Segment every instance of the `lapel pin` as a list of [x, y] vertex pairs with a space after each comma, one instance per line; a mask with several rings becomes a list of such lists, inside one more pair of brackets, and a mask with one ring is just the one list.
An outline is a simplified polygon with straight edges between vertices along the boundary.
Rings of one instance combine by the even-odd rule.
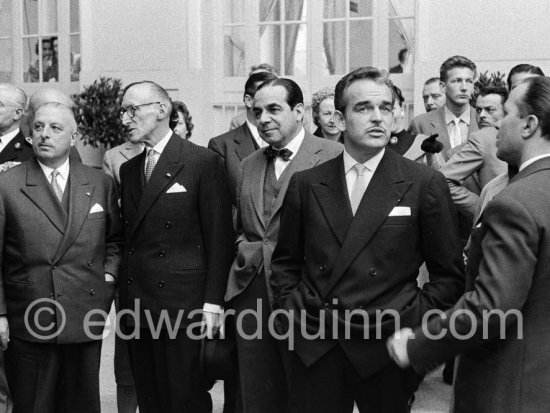
[[172, 176], [169, 172], [168, 174], [167, 172], [166, 177], [170, 178]]
[[21, 148], [21, 145], [18, 141], [15, 145], [15, 149], [18, 150], [22, 149]]

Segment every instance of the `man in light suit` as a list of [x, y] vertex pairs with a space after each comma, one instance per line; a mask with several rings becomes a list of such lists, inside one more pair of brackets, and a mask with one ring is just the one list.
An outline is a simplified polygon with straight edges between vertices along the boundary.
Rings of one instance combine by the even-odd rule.
[[[8, 83], [0, 83], [0, 171], [10, 166], [14, 162], [20, 163], [25, 161], [32, 157], [32, 148], [30, 140], [26, 140], [20, 129], [20, 123], [26, 107], [27, 98], [23, 90]], [[5, 167], [1, 166], [6, 163]]]
[[[273, 296], [269, 282], [271, 275], [271, 256], [276, 244], [280, 226], [280, 208], [291, 177], [296, 171], [307, 169], [337, 156], [342, 150], [342, 144], [315, 137], [304, 130], [302, 123], [304, 108], [302, 91], [296, 83], [289, 79], [275, 79], [260, 85], [254, 98], [253, 108], [260, 136], [271, 146], [255, 152], [243, 161], [239, 175], [237, 200], [238, 212], [238, 252], [230, 273], [226, 297], [237, 318], [237, 346], [243, 406], [245, 412], [287, 412], [287, 384], [285, 366], [288, 357], [286, 352], [273, 337], [268, 329], [267, 322], [270, 313]], [[242, 316], [246, 311], [261, 310], [261, 316], [259, 320], [252, 316]], [[245, 336], [262, 331], [262, 338], [250, 340]]]
[[260, 137], [252, 109], [253, 101], [256, 90], [261, 83], [271, 80], [276, 79], [276, 75], [269, 72], [261, 72], [251, 74], [246, 83], [243, 98], [246, 110], [246, 121], [238, 127], [218, 136], [213, 138], [209, 141], [208, 148], [217, 153], [223, 160], [231, 187], [233, 204], [235, 205], [236, 201], [235, 197], [239, 166], [242, 160], [256, 150], [267, 145]]
[[130, 310], [136, 314], [124, 320], [123, 326], [129, 337], [130, 360], [132, 364], [140, 412], [210, 412], [212, 408], [211, 398], [200, 380], [199, 352], [200, 348], [199, 334], [193, 328], [203, 319], [208, 337], [215, 335], [221, 323], [221, 307], [233, 254], [230, 193], [222, 163], [217, 155], [174, 134], [169, 127], [171, 102], [166, 90], [154, 82], [145, 81], [128, 85], [124, 92], [120, 114], [123, 122], [128, 128], [131, 142], [142, 142], [147, 150], [123, 164], [120, 168], [122, 215], [125, 224], [126, 244], [121, 271], [120, 308]]
[[[42, 105], [36, 112], [33, 125], [33, 149], [36, 156], [0, 175], [0, 248], [2, 260], [0, 283], [0, 337], [2, 348], [6, 350], [6, 370], [16, 412], [100, 412], [99, 373], [103, 325], [112, 303], [120, 259], [121, 231], [119, 213], [114, 187], [109, 179], [101, 172], [69, 159], [69, 152], [77, 133], [73, 112], [63, 104]], [[103, 313], [93, 315], [92, 311]]]
[[[519, 170], [505, 189], [490, 202], [484, 212], [481, 227], [483, 235], [470, 251], [480, 253], [480, 263], [468, 290], [447, 313], [434, 316], [425, 327], [418, 331], [404, 330], [389, 341], [389, 346], [396, 361], [402, 366], [412, 365], [420, 374], [434, 368], [442, 360], [459, 353], [454, 392], [454, 413], [547, 412], [550, 405], [550, 355], [547, 350], [550, 334], [548, 326], [550, 275], [550, 133], [550, 79], [546, 77], [534, 77], [525, 80], [513, 89], [505, 106], [505, 115], [498, 134], [497, 156]], [[450, 330], [450, 316], [454, 324]]]
[[471, 96], [474, 90], [474, 81], [476, 74], [476, 67], [474, 63], [465, 57], [459, 56], [454, 56], [447, 59], [440, 68], [440, 77], [446, 96], [446, 103], [443, 107], [415, 117], [410, 124], [410, 131], [412, 135], [423, 134], [429, 136], [437, 133], [443, 145], [442, 157], [446, 161], [465, 142], [470, 134], [478, 129], [475, 111], [469, 104]]
[[[282, 208], [281, 229], [271, 265], [275, 308], [287, 311], [280, 318], [282, 335], [287, 328], [292, 329], [294, 350], [291, 367], [290, 403], [294, 412], [353, 412], [354, 400], [361, 412], [406, 412], [420, 378], [411, 370], [402, 372], [393, 365], [385, 347], [385, 339], [395, 331], [397, 319], [401, 325], [418, 326], [425, 312], [434, 308], [449, 308], [463, 291], [463, 266], [455, 212], [445, 179], [439, 172], [404, 158], [386, 148], [394, 119], [392, 110], [394, 105], [393, 86], [385, 70], [365, 66], [352, 72], [338, 82], [335, 95], [336, 123], [344, 133], [344, 154], [319, 166], [293, 175]], [[416, 280], [419, 268], [425, 261], [429, 274], [429, 281], [419, 290]], [[391, 310], [393, 316], [382, 316], [378, 310]]]
[[128, 141], [106, 151], [103, 160], [103, 169], [105, 173], [113, 179], [116, 185], [117, 193], [120, 197], [120, 169], [122, 164], [133, 158], [143, 152], [145, 145], [139, 142], [135, 143]]

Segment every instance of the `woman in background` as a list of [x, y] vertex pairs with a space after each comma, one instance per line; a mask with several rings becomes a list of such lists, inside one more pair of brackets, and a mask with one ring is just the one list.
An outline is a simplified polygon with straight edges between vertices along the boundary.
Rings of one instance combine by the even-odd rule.
[[169, 125], [172, 130], [181, 137], [185, 139], [190, 139], [191, 137], [194, 126], [192, 122], [192, 118], [188, 109], [186, 105], [181, 101], [172, 101], [172, 111]]
[[343, 143], [343, 137], [341, 131], [336, 126], [334, 119], [334, 113], [335, 109], [334, 102], [334, 89], [328, 87], [320, 90], [314, 93], [312, 99], [312, 108], [313, 122], [318, 127], [314, 134], [316, 136]]

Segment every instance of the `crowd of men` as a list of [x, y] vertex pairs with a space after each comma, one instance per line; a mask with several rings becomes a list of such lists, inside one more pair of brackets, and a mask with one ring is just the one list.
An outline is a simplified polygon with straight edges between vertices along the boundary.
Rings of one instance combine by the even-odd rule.
[[[550, 272], [550, 81], [539, 68], [524, 64], [511, 69], [507, 87], [482, 87], [471, 106], [477, 72], [475, 64], [464, 56], [452, 56], [441, 65], [439, 76], [425, 82], [423, 93], [426, 112], [403, 126], [403, 96], [385, 70], [367, 66], [348, 73], [330, 90], [317, 94], [315, 124], [333, 130], [334, 140], [311, 134], [304, 125], [304, 97], [299, 85], [262, 65], [252, 71], [243, 89], [244, 114], [235, 118], [231, 131], [211, 139], [206, 149], [173, 132], [173, 103], [165, 89], [151, 80], [132, 83], [124, 89], [119, 115], [129, 134], [128, 142], [105, 153], [104, 172], [82, 164], [74, 145], [78, 130], [69, 97], [51, 88], [39, 90], [29, 100], [21, 89], [9, 84], [0, 84], [0, 232], [0, 403], [7, 412], [100, 412], [99, 370], [104, 323], [114, 299], [118, 313], [115, 364], [119, 412], [212, 412], [212, 401], [209, 392], [217, 373], [208, 374], [207, 345], [233, 343], [222, 364], [234, 357], [237, 361], [225, 377], [225, 412], [353, 412], [409, 412], [414, 402], [414, 394], [426, 373], [447, 361], [446, 381], [452, 381], [455, 355], [453, 412], [547, 412], [550, 408], [550, 358], [547, 354]], [[19, 125], [25, 112], [32, 136], [24, 137]], [[334, 108], [320, 104], [327, 96]]]

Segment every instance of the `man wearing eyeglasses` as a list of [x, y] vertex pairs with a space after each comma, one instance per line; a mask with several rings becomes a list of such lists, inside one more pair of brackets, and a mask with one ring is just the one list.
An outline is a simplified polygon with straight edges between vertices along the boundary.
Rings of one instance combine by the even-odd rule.
[[121, 271], [120, 308], [130, 314], [122, 322], [129, 342], [130, 360], [132, 364], [140, 412], [210, 412], [212, 408], [211, 398], [201, 382], [199, 368], [200, 334], [193, 329], [203, 323], [208, 336], [215, 335], [221, 323], [221, 307], [233, 254], [230, 194], [222, 162], [216, 154], [179, 137], [170, 130], [169, 122], [172, 106], [167, 92], [155, 82], [145, 81], [129, 85], [124, 91], [120, 114], [123, 124], [128, 128], [131, 142], [145, 144], [145, 151], [122, 165], [120, 172], [122, 216], [125, 224], [126, 244]]

